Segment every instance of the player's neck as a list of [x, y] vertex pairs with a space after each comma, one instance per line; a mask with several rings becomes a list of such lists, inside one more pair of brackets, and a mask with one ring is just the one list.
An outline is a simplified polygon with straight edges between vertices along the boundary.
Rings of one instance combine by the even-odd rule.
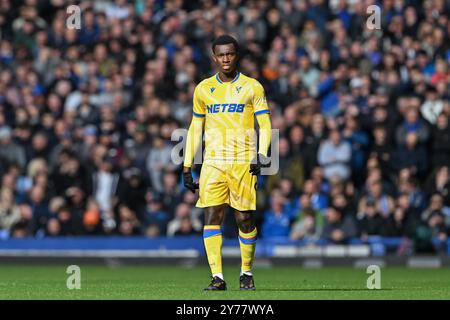
[[229, 82], [233, 81], [236, 77], [238, 73], [238, 70], [236, 69], [228, 73], [223, 73], [219, 71], [218, 75], [219, 75], [220, 80], [223, 82]]

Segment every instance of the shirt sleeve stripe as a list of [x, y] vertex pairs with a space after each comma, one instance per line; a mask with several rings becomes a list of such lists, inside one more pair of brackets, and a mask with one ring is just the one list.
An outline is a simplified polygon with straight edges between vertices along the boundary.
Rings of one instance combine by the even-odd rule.
[[205, 114], [201, 114], [194, 112], [193, 111], [193, 115], [197, 117], [205, 117]]
[[256, 115], [264, 114], [266, 113], [270, 113], [270, 110], [268, 109], [264, 109], [266, 110], [260, 110], [254, 113]]

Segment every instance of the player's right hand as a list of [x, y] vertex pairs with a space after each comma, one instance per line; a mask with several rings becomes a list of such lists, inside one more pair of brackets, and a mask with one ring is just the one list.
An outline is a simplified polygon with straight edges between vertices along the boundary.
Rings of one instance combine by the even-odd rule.
[[250, 165], [250, 170], [248, 171], [254, 175], [260, 175], [261, 169], [262, 168], [270, 167], [269, 159], [263, 155], [259, 153], [258, 152], [256, 159], [254, 159]]
[[190, 170], [183, 172], [183, 174], [184, 186], [192, 192], [195, 193], [195, 190], [199, 188], [199, 184], [198, 183], [193, 181], [192, 175]]

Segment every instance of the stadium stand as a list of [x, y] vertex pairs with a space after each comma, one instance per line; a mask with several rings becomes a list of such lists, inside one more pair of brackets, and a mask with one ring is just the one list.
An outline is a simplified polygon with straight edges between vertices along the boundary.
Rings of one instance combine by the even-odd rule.
[[[280, 170], [277, 174], [259, 179], [257, 221], [261, 237], [258, 252], [268, 252], [272, 241], [302, 246], [306, 243], [368, 245], [373, 255], [384, 255], [387, 250], [398, 255], [417, 253], [448, 253], [447, 241], [450, 224], [450, 8], [447, 1], [375, 1], [335, 0], [281, 1], [205, 0], [69, 1], [5, 0], [0, 2], [0, 242], [1, 252], [50, 245], [49, 250], [57, 250], [56, 242], [88, 244], [100, 250], [109, 243], [120, 249], [134, 239], [131, 249], [159, 247], [165, 241], [196, 239], [196, 249], [203, 244], [196, 237], [203, 228], [202, 211], [195, 207], [196, 196], [182, 188], [181, 167], [171, 161], [171, 150], [178, 141], [171, 141], [171, 133], [178, 128], [187, 128], [191, 118], [193, 89], [197, 83], [214, 72], [210, 59], [210, 42], [218, 35], [228, 33], [235, 36], [243, 49], [240, 64], [241, 72], [259, 80], [265, 88], [271, 111], [273, 129], [279, 129]], [[366, 24], [366, 7], [372, 4], [381, 6], [381, 29], [370, 30]], [[81, 7], [81, 29], [71, 29], [66, 27], [66, 8], [70, 3]], [[228, 214], [223, 233], [232, 243], [238, 235], [232, 216]]]

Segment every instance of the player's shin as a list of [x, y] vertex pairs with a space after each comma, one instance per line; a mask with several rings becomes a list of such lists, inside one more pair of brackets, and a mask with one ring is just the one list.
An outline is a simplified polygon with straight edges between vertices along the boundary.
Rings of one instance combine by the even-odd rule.
[[241, 272], [246, 274], [251, 275], [251, 271], [254, 259], [255, 253], [256, 244], [257, 236], [257, 228], [255, 227], [251, 232], [245, 233], [239, 230], [239, 237], [241, 256]]
[[222, 268], [222, 258], [221, 254], [222, 244], [222, 235], [220, 225], [205, 225], [203, 231], [204, 243], [207, 256], [213, 277], [217, 276], [223, 279]]

